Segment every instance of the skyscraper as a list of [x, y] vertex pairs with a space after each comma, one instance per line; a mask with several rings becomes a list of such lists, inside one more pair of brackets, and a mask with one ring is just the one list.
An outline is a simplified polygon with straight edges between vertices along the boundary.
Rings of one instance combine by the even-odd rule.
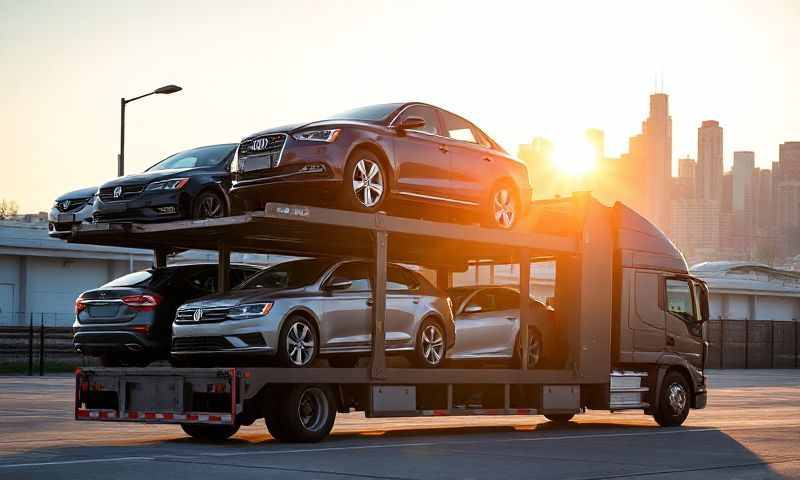
[[778, 247], [779, 255], [783, 257], [797, 255], [800, 251], [800, 142], [785, 142], [779, 146], [779, 158], [778, 167], [773, 173], [773, 186], [775, 193], [776, 210], [777, 214], [776, 223], [779, 229], [778, 234], [780, 239]]
[[703, 122], [698, 131], [698, 159], [696, 177], [696, 197], [702, 199], [718, 201], [722, 201], [723, 159], [723, 130], [717, 121], [709, 120]]
[[694, 183], [697, 162], [693, 158], [689, 157], [685, 157], [678, 160], [678, 177], [681, 178], [690, 179]]
[[665, 230], [669, 227], [670, 221], [669, 199], [672, 176], [672, 120], [669, 114], [668, 101], [668, 95], [661, 93], [657, 93], [650, 96], [650, 116], [643, 122], [642, 129], [646, 144], [646, 168], [647, 174], [641, 179], [645, 183], [646, 199], [646, 213], [655, 224]]
[[753, 178], [755, 166], [755, 156], [753, 151], [736, 151], [733, 155], [733, 166], [732, 170], [733, 176], [732, 207], [735, 212], [743, 212], [748, 210], [753, 193]]

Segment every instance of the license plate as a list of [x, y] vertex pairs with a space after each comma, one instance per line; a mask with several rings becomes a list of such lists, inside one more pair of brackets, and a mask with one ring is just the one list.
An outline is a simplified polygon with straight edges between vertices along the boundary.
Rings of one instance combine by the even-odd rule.
[[59, 213], [57, 217], [57, 223], [72, 223], [75, 221], [74, 218], [74, 214], [66, 213]]

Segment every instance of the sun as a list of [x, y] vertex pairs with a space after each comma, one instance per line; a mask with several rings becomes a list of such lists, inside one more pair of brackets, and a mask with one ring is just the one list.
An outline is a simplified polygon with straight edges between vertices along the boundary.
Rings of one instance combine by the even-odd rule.
[[584, 138], [579, 136], [554, 142], [551, 160], [554, 167], [562, 173], [574, 176], [578, 176], [587, 174], [593, 171], [597, 166], [597, 153], [594, 147]]

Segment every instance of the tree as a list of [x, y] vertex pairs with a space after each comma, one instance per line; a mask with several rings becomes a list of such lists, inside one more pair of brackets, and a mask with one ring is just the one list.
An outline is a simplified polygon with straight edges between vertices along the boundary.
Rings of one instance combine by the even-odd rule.
[[12, 200], [0, 199], [0, 219], [8, 218], [17, 214], [18, 212], [18, 204]]

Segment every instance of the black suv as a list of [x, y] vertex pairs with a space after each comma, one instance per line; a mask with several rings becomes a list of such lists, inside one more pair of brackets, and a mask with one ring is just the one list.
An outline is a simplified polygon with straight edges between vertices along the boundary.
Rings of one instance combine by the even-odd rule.
[[224, 217], [230, 214], [231, 206], [227, 191], [230, 185], [229, 167], [237, 144], [221, 144], [187, 150], [168, 157], [140, 174], [129, 175], [104, 183], [98, 190], [95, 206], [94, 220], [100, 222], [122, 221], [139, 222], [156, 222], [183, 219], [198, 219]]
[[[190, 300], [216, 292], [217, 282], [217, 264], [190, 264], [147, 269], [122, 276], [96, 289], [83, 292], [75, 301], [76, 320], [73, 325], [75, 349], [83, 354], [100, 357], [104, 366], [147, 366], [151, 361], [168, 358], [171, 341], [171, 327], [177, 307]], [[237, 285], [262, 269], [255, 266], [234, 264], [230, 269], [230, 285]]]

